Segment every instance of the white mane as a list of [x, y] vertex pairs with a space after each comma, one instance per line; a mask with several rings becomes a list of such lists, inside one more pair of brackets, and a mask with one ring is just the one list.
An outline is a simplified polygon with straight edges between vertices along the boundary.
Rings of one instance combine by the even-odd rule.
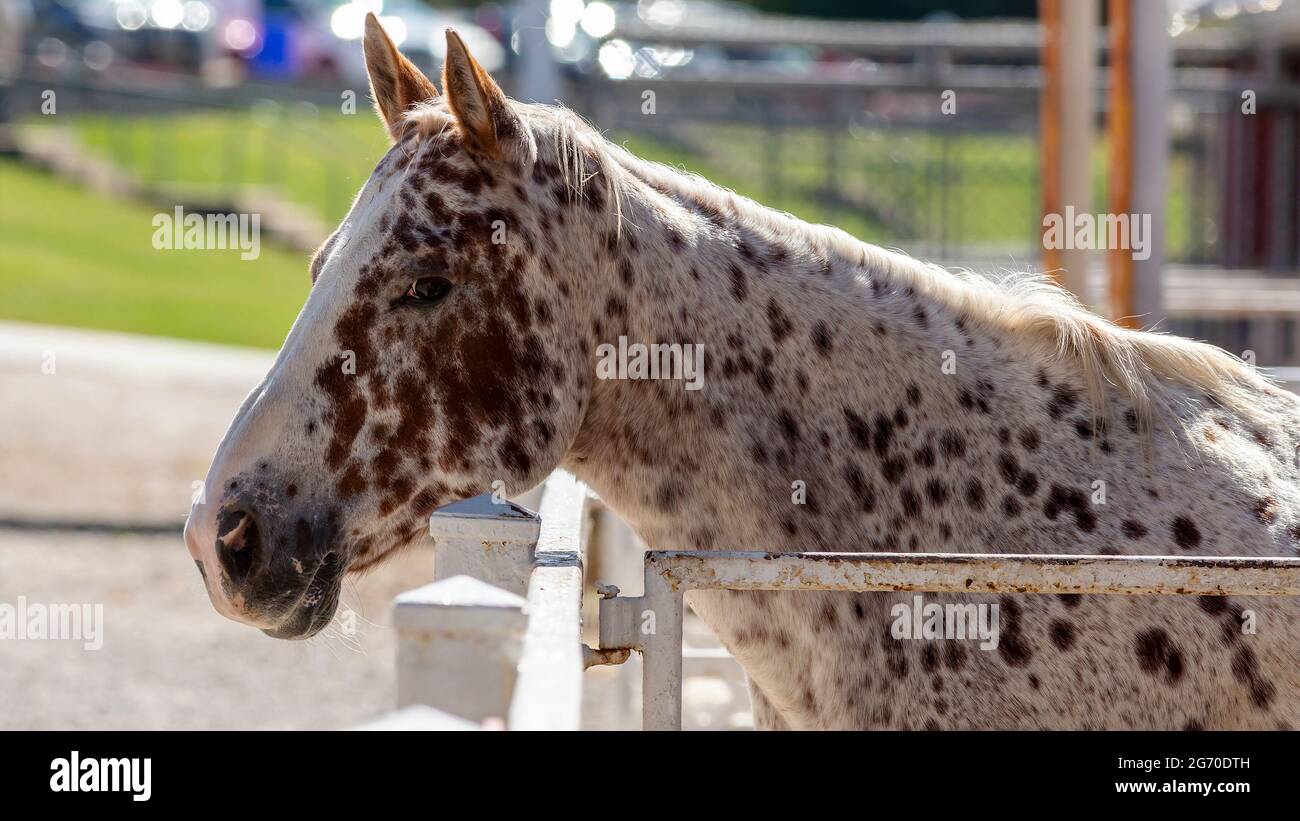
[[[636, 181], [658, 189], [682, 192], [773, 236], [799, 236], [815, 251], [856, 263], [863, 271], [886, 278], [946, 305], [973, 322], [1030, 345], [1044, 361], [1074, 366], [1084, 382], [1096, 420], [1102, 423], [1107, 389], [1112, 386], [1133, 403], [1140, 423], [1146, 429], [1156, 417], [1176, 427], [1182, 389], [1196, 391], [1244, 415], [1254, 416], [1254, 394], [1269, 384], [1253, 367], [1218, 347], [1175, 336], [1125, 329], [1087, 310], [1075, 296], [1043, 275], [1028, 273], [981, 274], [965, 270], [952, 271], [859, 240], [836, 227], [806, 223], [792, 215], [772, 209], [682, 169], [646, 160], [607, 140], [575, 113], [560, 106], [515, 103], [515, 110], [527, 125], [528, 151], [535, 159], [546, 145], [575, 197], [583, 197], [587, 184], [599, 175], [620, 232], [623, 221], [622, 201]], [[424, 129], [448, 127], [454, 121], [439, 101], [416, 107], [408, 116]]]

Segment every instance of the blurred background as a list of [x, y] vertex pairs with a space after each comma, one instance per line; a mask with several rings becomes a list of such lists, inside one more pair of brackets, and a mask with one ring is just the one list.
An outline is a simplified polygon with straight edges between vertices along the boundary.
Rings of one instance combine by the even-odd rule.
[[[633, 153], [682, 167], [776, 208], [945, 265], [1052, 271], [1102, 313], [1210, 341], [1268, 367], [1300, 367], [1300, 0], [861, 0], [428, 2], [415, 0], [0, 0], [0, 599], [108, 602], [107, 646], [96, 653], [58, 642], [0, 642], [0, 727], [345, 727], [392, 706], [392, 660], [387, 607], [393, 593], [429, 580], [429, 552], [419, 547], [348, 590], [364, 629], [295, 646], [272, 641], [213, 614], [178, 536], [192, 491], [236, 406], [265, 370], [308, 292], [307, 257], [342, 216], [388, 143], [370, 108], [359, 39], [365, 14], [373, 10], [405, 53], [433, 78], [440, 73], [446, 27], [454, 26], [510, 95], [568, 104]], [[1163, 243], [1153, 263], [1121, 263], [1104, 253], [1060, 257], [1043, 248], [1042, 214], [1076, 202], [1084, 212], [1152, 212]], [[260, 213], [262, 254], [242, 261], [237, 250], [155, 251], [151, 218], [181, 205], [187, 213]], [[744, 710], [729, 688], [700, 685], [691, 726], [720, 726]]]

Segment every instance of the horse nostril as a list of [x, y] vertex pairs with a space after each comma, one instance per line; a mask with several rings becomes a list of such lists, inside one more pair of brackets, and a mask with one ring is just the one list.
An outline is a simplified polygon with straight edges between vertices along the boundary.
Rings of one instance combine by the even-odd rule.
[[255, 564], [260, 552], [260, 533], [254, 517], [246, 511], [236, 508], [229, 508], [220, 513], [217, 520], [216, 552], [229, 581], [237, 583], [245, 579]]

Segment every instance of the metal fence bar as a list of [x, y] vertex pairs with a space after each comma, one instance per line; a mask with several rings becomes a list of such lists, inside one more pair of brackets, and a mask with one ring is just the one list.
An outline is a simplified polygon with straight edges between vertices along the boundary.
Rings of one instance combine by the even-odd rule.
[[582, 681], [584, 663], [581, 621], [584, 552], [589, 525], [587, 489], [570, 474], [558, 470], [547, 480], [540, 505], [541, 526], [527, 592], [528, 623], [507, 725], [511, 730], [577, 730], [581, 725]]
[[1027, 593], [1154, 595], [1300, 595], [1300, 558], [1033, 555], [1013, 554], [683, 552], [649, 552], [646, 558], [647, 574], [664, 578], [675, 592], [687, 589], [880, 591], [955, 593]]
[[645, 575], [645, 593], [642, 598], [646, 609], [637, 615], [636, 624], [644, 635], [643, 652], [643, 730], [681, 730], [682, 684], [683, 590], [665, 575], [653, 571], [648, 552]]
[[[924, 60], [926, 55], [937, 51], [961, 59], [979, 58], [1017, 61], [1038, 58], [1043, 36], [1039, 21], [926, 21], [922, 22], [838, 20], [765, 14], [741, 19], [730, 19], [724, 27], [705, 19], [693, 21], [688, 16], [676, 24], [644, 21], [633, 14], [621, 19], [606, 37], [687, 46], [696, 45], [750, 47], [769, 45], [823, 47], [881, 58]], [[1251, 50], [1249, 34], [1241, 28], [1203, 27], [1182, 33], [1172, 44], [1181, 64], [1220, 63]], [[1104, 31], [1099, 33], [1099, 48], [1104, 54], [1109, 43]]]
[[694, 552], [652, 551], [645, 556], [645, 594], [640, 597], [613, 597], [601, 601], [601, 647], [630, 647], [643, 651], [643, 730], [673, 730], [681, 727], [682, 646], [682, 604], [684, 592], [693, 589], [934, 592], [939, 593], [1026, 593], [1148, 595], [1300, 595], [1300, 559], [1275, 558], [965, 554]]

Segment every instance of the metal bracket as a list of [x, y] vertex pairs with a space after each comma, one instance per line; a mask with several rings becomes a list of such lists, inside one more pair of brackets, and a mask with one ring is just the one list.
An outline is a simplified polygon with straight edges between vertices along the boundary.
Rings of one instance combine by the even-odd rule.
[[625, 663], [630, 657], [632, 650], [628, 648], [604, 648], [594, 649], [584, 643], [582, 647], [583, 652], [584, 670], [595, 666], [610, 665], [619, 665]]
[[638, 614], [644, 609], [645, 597], [617, 596], [617, 588], [613, 588], [615, 594], [606, 596], [602, 590], [602, 597], [599, 601], [599, 651], [624, 650], [643, 650], [638, 628]]

